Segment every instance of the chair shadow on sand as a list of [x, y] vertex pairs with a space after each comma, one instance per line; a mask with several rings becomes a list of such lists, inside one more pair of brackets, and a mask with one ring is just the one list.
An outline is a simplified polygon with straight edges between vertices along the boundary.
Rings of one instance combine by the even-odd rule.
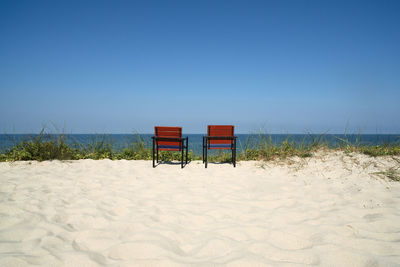
[[[160, 160], [156, 161], [153, 167], [155, 168], [159, 166], [160, 165], [181, 165], [181, 162], [177, 161], [163, 160]], [[183, 168], [187, 166], [187, 165], [191, 163], [191, 160], [189, 160], [183, 164]]]

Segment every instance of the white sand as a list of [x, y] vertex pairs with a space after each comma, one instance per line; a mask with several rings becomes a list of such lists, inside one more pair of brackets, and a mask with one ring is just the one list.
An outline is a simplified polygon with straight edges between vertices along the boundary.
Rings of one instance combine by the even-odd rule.
[[399, 166], [399, 162], [390, 158], [372, 158], [361, 155], [346, 156], [340, 152], [326, 155], [284, 164], [253, 162], [239, 162], [236, 168], [228, 164], [210, 164], [207, 170], [201, 162], [192, 162], [182, 170], [179, 165], [162, 164], [153, 170], [150, 161], [135, 161], [85, 160], [66, 162], [30, 162], [0, 163], [0, 266], [24, 266], [37, 264], [44, 266], [261, 266], [400, 266], [400, 183], [386, 180], [373, 173]]

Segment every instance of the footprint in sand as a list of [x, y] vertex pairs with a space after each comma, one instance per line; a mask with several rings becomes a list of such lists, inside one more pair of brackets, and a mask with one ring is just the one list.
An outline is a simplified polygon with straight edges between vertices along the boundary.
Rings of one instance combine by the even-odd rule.
[[31, 266], [29, 263], [23, 260], [16, 257], [6, 257], [4, 258], [0, 258], [0, 266], [7, 267], [20, 267]]
[[89, 215], [84, 215], [80, 216], [76, 215], [73, 215], [69, 217], [70, 218], [66, 221], [66, 225], [74, 230], [98, 229], [102, 229], [108, 227], [109, 225], [109, 221], [102, 217], [96, 217]]
[[299, 250], [303, 249], [310, 248], [313, 246], [312, 242], [305, 238], [295, 235], [292, 234], [279, 231], [271, 231], [268, 239], [269, 243], [276, 247], [287, 250]]
[[108, 257], [115, 260], [137, 260], [154, 259], [158, 259], [167, 255], [168, 255], [168, 251], [156, 245], [151, 243], [136, 242], [134, 243], [128, 243], [117, 245], [111, 248], [109, 252]]
[[93, 251], [97, 252], [106, 250], [120, 242], [116, 237], [116, 233], [112, 232], [101, 231], [91, 230], [79, 232], [73, 242], [74, 247], [78, 250], [85, 251]]
[[295, 251], [290, 251], [276, 248], [266, 244], [260, 243], [258, 244], [254, 244], [249, 247], [249, 251], [273, 261], [279, 262], [283, 262], [300, 264], [311, 265], [315, 265], [319, 263], [319, 258], [315, 255], [310, 252], [301, 250]]
[[[10, 229], [9, 230], [0, 232], [0, 240], [3, 242], [21, 242], [26, 239], [26, 237], [30, 234], [31, 230], [32, 229], [27, 228], [17, 227], [16, 228]], [[43, 233], [44, 235], [47, 233]]]
[[11, 216], [15, 216], [24, 212], [23, 210], [19, 208], [14, 205], [7, 205], [4, 203], [0, 203], [0, 215]]
[[2, 217], [0, 221], [0, 231], [4, 229], [10, 228], [14, 226], [23, 222], [24, 220], [20, 218], [12, 217]]
[[327, 254], [320, 255], [321, 259], [321, 264], [322, 266], [329, 265], [333, 263], [334, 263], [335, 266], [347, 267], [360, 266], [378, 266], [379, 264], [371, 256], [359, 254], [355, 252], [352, 252], [344, 250], [339, 250], [335, 251], [332, 251]]
[[381, 217], [382, 219], [382, 214], [376, 213], [371, 213], [373, 214], [368, 214], [362, 217], [368, 222], [371, 222], [379, 220]]
[[208, 258], [221, 257], [231, 253], [234, 247], [233, 244], [235, 243], [223, 240], [217, 239], [212, 239], [207, 242], [204, 246], [200, 247], [199, 251], [196, 253], [196, 257], [204, 258]]

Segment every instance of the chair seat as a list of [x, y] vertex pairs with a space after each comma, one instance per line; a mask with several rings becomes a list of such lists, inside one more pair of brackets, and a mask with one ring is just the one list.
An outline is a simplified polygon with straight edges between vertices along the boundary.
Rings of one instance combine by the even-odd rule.
[[180, 151], [181, 149], [181, 147], [179, 146], [163, 145], [158, 145], [158, 149], [161, 150], [167, 150], [176, 151]]

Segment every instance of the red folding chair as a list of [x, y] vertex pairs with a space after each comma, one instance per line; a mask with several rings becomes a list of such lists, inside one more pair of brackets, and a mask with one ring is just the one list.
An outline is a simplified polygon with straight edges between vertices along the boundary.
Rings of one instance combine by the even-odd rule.
[[[155, 166], [155, 151], [156, 155], [157, 164], [159, 161], [159, 150], [170, 151], [181, 151], [181, 168], [183, 168], [184, 149], [186, 152], [186, 157], [185, 164], [187, 164], [188, 158], [188, 137], [182, 138], [182, 127], [173, 127], [155, 126], [155, 135], [156, 136], [152, 137], [153, 141], [153, 151], [152, 149], [153, 169]], [[186, 145], [185, 143], [186, 140]]]
[[207, 156], [207, 151], [210, 149], [230, 149], [232, 153], [232, 162], [235, 168], [236, 166], [236, 140], [237, 138], [234, 134], [234, 126], [230, 125], [208, 125], [207, 130], [207, 136], [203, 136], [203, 163], [205, 163], [205, 168], [207, 168], [208, 159]]

